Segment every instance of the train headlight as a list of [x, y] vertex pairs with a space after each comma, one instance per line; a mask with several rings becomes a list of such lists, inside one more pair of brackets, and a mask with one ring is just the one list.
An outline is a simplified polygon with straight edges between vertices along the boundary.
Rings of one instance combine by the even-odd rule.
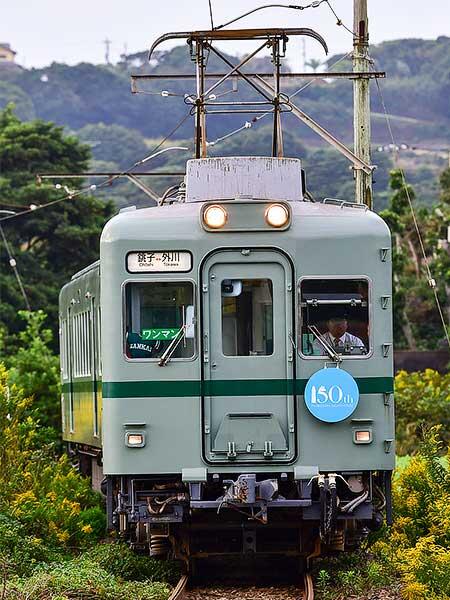
[[204, 223], [211, 229], [219, 229], [223, 227], [226, 223], [228, 219], [228, 214], [225, 208], [220, 205], [209, 205], [205, 210], [203, 216]]
[[276, 228], [280, 228], [287, 224], [289, 219], [289, 214], [288, 210], [284, 205], [280, 204], [271, 204], [266, 210], [265, 215], [265, 219], [267, 223], [271, 226]]

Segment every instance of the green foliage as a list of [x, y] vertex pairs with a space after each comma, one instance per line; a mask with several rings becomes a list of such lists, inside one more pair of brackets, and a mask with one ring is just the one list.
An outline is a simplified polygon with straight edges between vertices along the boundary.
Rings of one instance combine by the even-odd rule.
[[0, 557], [7, 562], [9, 571], [21, 576], [27, 576], [31, 575], [35, 568], [42, 563], [50, 563], [56, 561], [61, 561], [61, 550], [44, 542], [41, 538], [30, 534], [26, 526], [17, 519], [9, 515], [0, 513]]
[[32, 408], [36, 410], [41, 425], [60, 429], [60, 389], [59, 358], [49, 349], [53, 337], [50, 329], [44, 328], [45, 314], [41, 311], [32, 312], [24, 311], [19, 311], [19, 316], [26, 321], [26, 329], [20, 332], [18, 336], [20, 344], [19, 349], [8, 357], [8, 364], [10, 368], [9, 377], [9, 382], [21, 388], [25, 397], [33, 397]]
[[134, 131], [128, 128], [114, 124], [105, 125], [104, 123], [86, 125], [77, 132], [77, 134], [80, 140], [91, 145], [94, 160], [109, 161], [116, 164], [119, 169], [127, 169], [138, 160], [144, 158], [148, 150], [147, 146], [143, 137], [138, 131]]
[[[139, 73], [188, 72], [190, 62], [188, 46], [181, 45], [159, 55], [149, 66], [145, 51], [128, 56], [116, 66], [94, 65], [84, 63], [72, 66], [55, 63], [43, 69], [21, 70], [5, 75], [3, 95], [0, 85], [0, 108], [8, 101], [16, 101], [22, 118], [38, 117], [62, 124], [74, 130], [82, 130], [83, 139], [92, 142], [101, 138], [84, 136], [85, 128], [104, 123], [105, 131], [111, 126], [119, 126], [133, 133], [124, 137], [124, 145], [128, 148], [128, 141], [136, 131], [146, 138], [164, 137], [186, 113], [188, 109], [182, 99], [183, 94], [194, 92], [195, 83], [191, 81], [139, 82], [144, 89], [155, 94], [151, 97], [129, 93], [129, 72]], [[396, 139], [413, 144], [438, 147], [446, 145], [450, 132], [450, 116], [447, 105], [450, 92], [449, 37], [441, 37], [436, 40], [397, 40], [370, 47], [379, 69], [387, 71], [388, 77], [383, 88]], [[319, 80], [305, 88], [297, 98], [302, 108], [348, 144], [353, 142], [352, 105], [352, 82], [339, 80], [326, 82]], [[434, 183], [439, 171], [445, 164], [445, 156], [402, 153], [402, 159], [407, 162], [412, 180], [417, 190], [418, 201], [430, 205], [437, 195]], [[347, 162], [341, 160], [335, 151], [330, 161], [325, 159], [319, 167], [321, 174], [320, 188], [312, 186], [312, 190], [318, 197], [335, 196], [351, 200], [353, 196], [353, 178]], [[308, 147], [308, 154], [319, 147], [320, 141], [312, 130], [285, 114], [283, 120], [285, 133], [293, 134], [297, 143]], [[376, 153], [372, 159], [377, 165], [375, 195], [377, 209], [384, 207], [387, 199], [387, 185], [390, 156]], [[216, 115], [208, 121], [208, 138], [213, 140], [243, 125], [247, 116]], [[373, 139], [380, 143], [386, 142], [387, 130], [379, 95], [372, 93], [373, 119], [372, 124]], [[115, 144], [102, 144], [93, 147], [94, 157], [121, 164], [122, 150], [118, 146], [115, 159], [111, 154]], [[255, 138], [256, 126], [218, 145], [226, 151], [232, 139], [235, 146], [252, 146], [250, 140]], [[245, 82], [239, 82], [238, 92], [228, 95], [230, 99], [255, 99], [256, 95]], [[270, 71], [272, 67], [268, 58], [253, 59], [250, 70]], [[208, 70], [220, 73], [225, 67], [212, 52], [208, 58]], [[191, 137], [193, 123], [188, 120], [175, 134], [176, 139]], [[298, 81], [287, 82], [283, 88], [289, 96], [300, 87]], [[166, 87], [180, 97], [161, 98], [161, 89]], [[231, 84], [227, 81], [218, 92], [230, 91]], [[232, 63], [238, 63], [237, 56], [228, 56]], [[327, 64], [335, 62], [338, 57], [332, 55]], [[343, 180], [345, 184], [341, 189], [336, 180]], [[310, 165], [315, 167], [317, 160], [311, 160]], [[269, 123], [270, 116], [260, 123]], [[318, 61], [311, 60], [314, 69]]]
[[[392, 234], [393, 283], [394, 339], [397, 348], [405, 348], [413, 350], [434, 349], [446, 344], [442, 322], [436, 304], [435, 294], [429, 283], [429, 276], [424, 259], [421, 246], [409, 204], [409, 199], [414, 203], [414, 189], [406, 184], [401, 170], [393, 170], [390, 183], [393, 194], [388, 208], [380, 213], [390, 227]], [[437, 294], [444, 311], [449, 303], [450, 281], [450, 256], [445, 248], [446, 229], [450, 222], [450, 205], [445, 202], [447, 191], [446, 186], [450, 178], [445, 173], [441, 176], [442, 192], [442, 201], [432, 209], [421, 207], [416, 213], [425, 252], [432, 276], [437, 282]]]
[[383, 588], [392, 586], [393, 580], [393, 569], [387, 564], [377, 560], [365, 550], [351, 554], [343, 554], [333, 557], [322, 559], [314, 566], [315, 588], [317, 592], [318, 600], [334, 600], [360, 596], [363, 592], [368, 590], [372, 593]]
[[174, 584], [179, 578], [180, 574], [178, 565], [171, 561], [165, 561], [138, 554], [130, 549], [128, 545], [119, 542], [117, 543], [107, 543], [98, 545], [84, 553], [83, 560], [87, 562], [91, 562], [99, 565], [109, 573], [124, 580], [128, 581], [132, 580], [139, 581], [145, 580], [154, 581], [166, 581]]
[[445, 467], [441, 462], [442, 444], [439, 438], [440, 427], [434, 427], [425, 432], [420, 451], [399, 474], [394, 484], [394, 507], [396, 517], [392, 529], [387, 537], [376, 542], [372, 549], [382, 564], [386, 564], [398, 573], [403, 584], [402, 593], [406, 600], [426, 599], [445, 600], [450, 596], [450, 470], [448, 460]]
[[10, 382], [5, 367], [0, 363], [0, 463], [2, 467], [0, 471], [0, 512], [12, 517], [25, 527], [28, 535], [40, 540], [43, 544], [55, 547], [84, 546], [96, 540], [105, 531], [105, 519], [99, 495], [91, 490], [89, 482], [78, 474], [69, 463], [66, 456], [56, 457], [52, 446], [45, 443], [46, 432], [40, 428], [31, 410], [32, 400], [25, 397], [22, 390]]
[[125, 600], [167, 600], [170, 588], [167, 584], [146, 581], [138, 582], [123, 582], [95, 563], [75, 559], [71, 561], [53, 566], [45, 570], [38, 571], [30, 577], [12, 580], [7, 587], [5, 600], [66, 600]]
[[[89, 196], [80, 196], [71, 201], [67, 200], [42, 210], [37, 210], [25, 216], [6, 221], [2, 225], [13, 254], [32, 308], [45, 310], [49, 317], [49, 324], [55, 335], [58, 329], [57, 307], [59, 288], [76, 271], [98, 258], [99, 235], [103, 224], [112, 213], [112, 205]], [[41, 172], [77, 172], [86, 170], [89, 157], [89, 147], [80, 144], [74, 136], [65, 136], [62, 128], [42, 121], [20, 122], [10, 106], [0, 113], [0, 198], [8, 209], [22, 210], [33, 204], [37, 206], [60, 198], [64, 195], [51, 184], [35, 185], [35, 174]], [[24, 308], [24, 302], [19, 290], [14, 274], [8, 265], [8, 258], [4, 245], [0, 242], [0, 287], [2, 291], [2, 300], [0, 304], [0, 322], [10, 334], [17, 333], [21, 327], [18, 311]], [[80, 185], [80, 180], [66, 182], [70, 189]]]
[[442, 374], [427, 368], [424, 372], [408, 373], [400, 370], [395, 379], [396, 433], [397, 452], [399, 455], [416, 454], [419, 450], [421, 430], [424, 423], [428, 426], [441, 424], [443, 441], [446, 445], [450, 445], [450, 373]]

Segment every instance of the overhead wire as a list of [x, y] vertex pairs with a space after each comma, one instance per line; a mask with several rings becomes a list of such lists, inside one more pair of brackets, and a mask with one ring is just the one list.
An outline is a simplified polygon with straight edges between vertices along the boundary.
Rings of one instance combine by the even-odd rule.
[[213, 17], [212, 6], [212, 0], [208, 0], [209, 4], [209, 9], [211, 25], [211, 28], [213, 31], [214, 27]]
[[[337, 14], [329, 0], [316, 0], [316, 1], [304, 6], [296, 5], [284, 5], [274, 4], [262, 6], [252, 10], [220, 26], [216, 27], [216, 30], [224, 27], [259, 10], [266, 8], [280, 7], [285, 8], [290, 8], [302, 10], [309, 8], [316, 8], [325, 2], [337, 20], [337, 25], [342, 26], [350, 33], [354, 36], [353, 30], [346, 26], [342, 20]], [[272, 113], [269, 111], [257, 117], [254, 117], [251, 121], [247, 121], [240, 127], [208, 143], [209, 146], [213, 146], [247, 129], [250, 129], [253, 125]], [[296, 96], [311, 85], [321, 77], [317, 77], [312, 79], [289, 96], [289, 100]], [[352, 51], [349, 51], [330, 66], [330, 70], [348, 58], [352, 55]]]
[[[106, 178], [106, 179], [98, 184], [85, 186], [79, 190], [71, 191], [69, 190], [65, 196], [40, 205], [33, 205], [33, 208], [28, 208], [11, 215], [8, 215], [0, 218], [0, 222], [7, 221], [57, 204], [70, 199], [71, 200], [86, 193], [91, 192], [111, 184], [116, 180], [125, 175], [132, 174], [132, 171], [150, 159], [159, 149], [184, 123], [190, 115], [190, 109], [177, 124], [152, 150], [146, 157], [136, 162], [129, 168], [111, 177]], [[86, 174], [87, 179], [90, 174]], [[139, 173], [135, 173], [135, 175], [139, 175]]]
[[399, 165], [398, 156], [397, 144], [394, 136], [389, 113], [388, 113], [385, 101], [379, 81], [376, 78], [376, 84], [386, 122], [387, 127], [394, 150], [393, 154], [394, 158], [394, 164], [400, 173], [402, 184], [408, 203], [423, 259], [425, 266], [429, 286], [432, 290], [434, 295], [436, 305], [443, 328], [447, 343], [450, 349], [450, 337], [449, 328], [446, 321], [439, 297], [436, 281], [431, 272], [429, 260], [427, 255], [423, 238], [419, 225], [404, 171]]
[[346, 30], [353, 36], [357, 35], [353, 30], [346, 25], [338, 15], [331, 4], [330, 0], [324, 0], [335, 17], [337, 21], [336, 24], [339, 26], [341, 26]]
[[[218, 143], [227, 139], [237, 134], [246, 129], [250, 129], [253, 125], [272, 113], [269, 111], [255, 117], [250, 121], [246, 121], [242, 126], [222, 136], [211, 142], [207, 142], [209, 146], [214, 146]], [[289, 100], [297, 95], [307, 88], [321, 77], [319, 76], [312, 79], [293, 93], [288, 96]], [[350, 51], [331, 64], [329, 68], [330, 70], [348, 58], [352, 53], [352, 51]]]
[[2, 239], [9, 258], [9, 263], [15, 274], [16, 279], [25, 302], [26, 307], [28, 311], [31, 311], [31, 307], [24, 287], [18, 270], [16, 261], [11, 251], [3, 229], [0, 224], [0, 234]]
[[264, 9], [271, 8], [282, 8], [298, 10], [305, 10], [309, 8], [316, 8], [328, 0], [316, 0], [307, 5], [296, 5], [274, 4], [269, 4], [257, 7], [229, 21], [214, 28], [216, 30], [218, 30], [228, 26], [254, 13]]

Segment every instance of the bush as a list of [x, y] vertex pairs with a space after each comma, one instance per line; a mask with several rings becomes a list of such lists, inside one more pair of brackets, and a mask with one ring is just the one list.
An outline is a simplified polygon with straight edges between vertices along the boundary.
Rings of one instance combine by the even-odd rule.
[[107, 572], [124, 580], [131, 580], [140, 581], [144, 580], [157, 581], [163, 581], [174, 583], [177, 581], [180, 575], [180, 570], [177, 564], [171, 561], [164, 561], [135, 553], [124, 543], [118, 542], [97, 545], [88, 551], [83, 555], [83, 560], [97, 564], [106, 570]]
[[43, 563], [50, 563], [54, 561], [61, 561], [61, 551], [45, 543], [42, 538], [30, 535], [25, 526], [16, 519], [10, 516], [4, 514], [0, 514], [0, 557], [5, 565], [6, 570], [22, 576], [30, 576], [36, 567]]
[[148, 581], [136, 582], [123, 582], [97, 564], [75, 559], [66, 563], [55, 565], [49, 569], [35, 572], [31, 577], [19, 579], [8, 583], [4, 600], [118, 600], [166, 600], [169, 594], [170, 587], [164, 583], [153, 583]]
[[70, 465], [66, 456], [56, 458], [52, 445], [45, 443], [46, 433], [39, 425], [31, 409], [32, 401], [15, 385], [10, 385], [9, 375], [4, 366], [0, 364], [0, 461], [2, 467], [0, 471], [0, 511], [14, 518], [26, 528], [27, 535], [42, 539], [43, 543], [57, 547], [82, 546], [90, 543], [97, 539], [105, 531], [105, 518], [100, 495], [92, 491], [88, 480], [81, 477]]
[[401, 455], [417, 453], [420, 443], [420, 430], [423, 422], [430, 426], [442, 424], [442, 438], [447, 447], [450, 443], [450, 373], [443, 375], [431, 369], [427, 369], [423, 372], [409, 373], [400, 370], [395, 379], [396, 429], [397, 453]]
[[37, 410], [41, 426], [54, 428], [59, 432], [61, 427], [59, 357], [50, 350], [53, 335], [50, 329], [43, 328], [46, 317], [44, 312], [39, 310], [34, 312], [24, 311], [19, 311], [19, 316], [26, 322], [26, 328], [18, 334], [20, 346], [17, 351], [8, 356], [9, 378], [10, 384], [14, 384], [21, 388], [25, 397], [32, 398], [31, 407]]
[[441, 460], [443, 445], [439, 438], [441, 427], [434, 427], [424, 433], [424, 439], [419, 449], [419, 454], [412, 459], [399, 475], [394, 486], [394, 498], [395, 520], [391, 531], [387, 538], [376, 542], [373, 549], [379, 560], [395, 569], [401, 578], [403, 585], [402, 594], [406, 600], [447, 600], [450, 596], [450, 471], [447, 460], [444, 464]]

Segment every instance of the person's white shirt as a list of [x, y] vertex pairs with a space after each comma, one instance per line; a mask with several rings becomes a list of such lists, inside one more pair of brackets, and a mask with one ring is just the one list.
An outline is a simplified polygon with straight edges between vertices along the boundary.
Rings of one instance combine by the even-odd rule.
[[[335, 338], [329, 331], [321, 335], [321, 339], [329, 346], [338, 352], [345, 354], [352, 354], [356, 348], [357, 353], [365, 353], [366, 349], [363, 341], [358, 337], [350, 333], [346, 332], [339, 338]], [[313, 343], [313, 355], [325, 355], [327, 354], [325, 349], [316, 338]]]

